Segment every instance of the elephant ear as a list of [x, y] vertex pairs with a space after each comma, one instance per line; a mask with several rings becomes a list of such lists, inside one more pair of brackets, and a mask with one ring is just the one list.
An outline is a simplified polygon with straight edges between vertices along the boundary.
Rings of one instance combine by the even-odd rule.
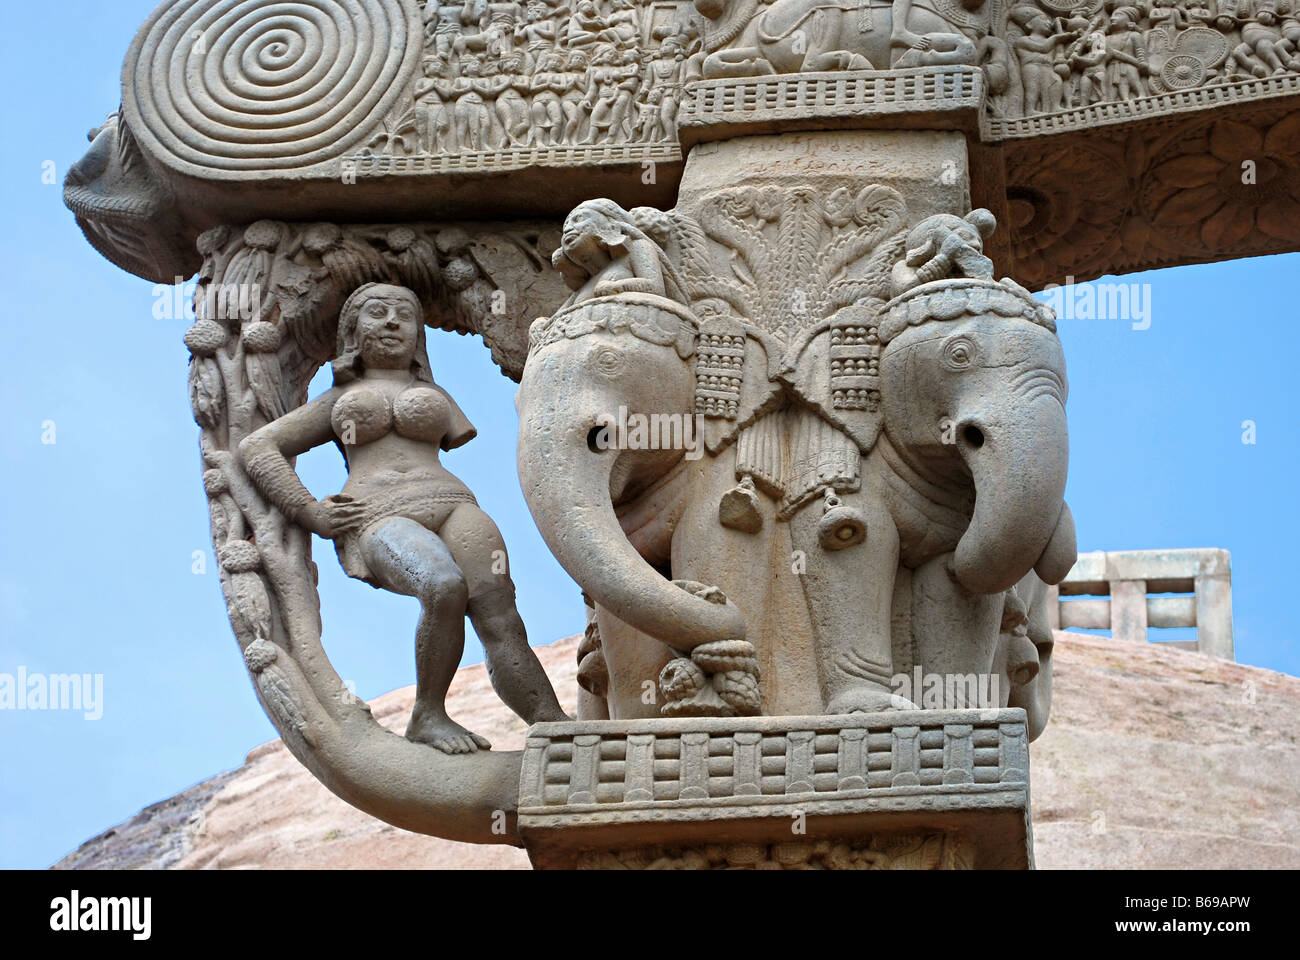
[[864, 455], [873, 448], [879, 436], [883, 420], [878, 363], [880, 352], [877, 327], [881, 300], [871, 298], [840, 309], [827, 320], [810, 330], [805, 339], [792, 344], [782, 365], [780, 379], [803, 400], [818, 410], [823, 417], [849, 435]]

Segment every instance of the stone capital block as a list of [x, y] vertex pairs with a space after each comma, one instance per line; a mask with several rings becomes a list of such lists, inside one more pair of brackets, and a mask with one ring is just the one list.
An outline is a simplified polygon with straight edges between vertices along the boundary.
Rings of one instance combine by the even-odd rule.
[[1032, 864], [1025, 712], [1019, 709], [906, 711], [832, 716], [663, 719], [542, 723], [531, 726], [518, 815], [519, 834], [537, 868], [612, 867], [811, 866], [836, 867], [1027, 868]]

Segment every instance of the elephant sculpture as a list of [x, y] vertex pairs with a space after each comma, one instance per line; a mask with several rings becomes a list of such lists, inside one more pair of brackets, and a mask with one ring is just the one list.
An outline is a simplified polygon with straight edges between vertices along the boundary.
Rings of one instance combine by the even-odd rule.
[[850, 69], [869, 70], [949, 64], [978, 65], [987, 52], [983, 43], [990, 29], [990, 0], [778, 0], [764, 7], [745, 3], [730, 4], [723, 0], [696, 0], [695, 8], [708, 19], [718, 21], [722, 35], [734, 35], [734, 42], [713, 52], [703, 61], [703, 74], [710, 78]]
[[[887, 501], [899, 535], [902, 565], [911, 569], [911, 631], [916, 660], [933, 673], [963, 675], [989, 672], [988, 636], [1008, 631], [995, 654], [1012, 695], [1032, 682], [1050, 650], [1051, 634], [1041, 631], [1046, 584], [1060, 582], [1074, 563], [1076, 550], [1073, 519], [1063, 499], [1068, 453], [1064, 407], [1067, 389], [1063, 356], [1049, 314], [1004, 280], [1005, 294], [987, 281], [941, 281], [916, 288], [912, 300], [895, 301], [889, 319], [908, 325], [897, 331], [882, 323], [883, 431], [874, 451], [888, 477]], [[932, 522], [936, 511], [962, 502], [955, 528]], [[919, 324], [902, 314], [915, 310], [916, 299], [930, 301]], [[1035, 641], [1027, 641], [1031, 610]], [[1049, 673], [1037, 689], [1051, 688]]]
[[[780, 350], [771, 336], [728, 315], [713, 297], [693, 296], [682, 250], [683, 215], [630, 211], [601, 200], [606, 217], [593, 225], [590, 207], [576, 209], [565, 230], [565, 249], [599, 253], [570, 283], [589, 292], [535, 325], [517, 401], [520, 417], [519, 468], [526, 498], [547, 544], [593, 602], [607, 714], [616, 718], [703, 711], [712, 703], [722, 715], [754, 711], [754, 684], [764, 713], [873, 711], [900, 705], [892, 684], [899, 670], [1006, 676], [1003, 701], [1041, 702], [1051, 674], [1031, 693], [1051, 639], [1028, 640], [1029, 609], [1044, 599], [1029, 588], [1062, 580], [1075, 559], [1074, 526], [1063, 498], [1067, 461], [1065, 367], [1051, 311], [1010, 280], [995, 282], [979, 244], [993, 225], [987, 211], [920, 224], [880, 246], [905, 263], [913, 239], [934, 234], [952, 262], [948, 277], [919, 281], [888, 302], [866, 298], [845, 306]], [[728, 439], [706, 422], [696, 429], [708, 449], [702, 456], [673, 443], [597, 443], [607, 423], [636, 418], [685, 423], [717, 398], [719, 350], [742, 408]], [[830, 404], [846, 338], [864, 332], [880, 394], [868, 403]], [[635, 250], [647, 241], [660, 246], [652, 294], [628, 278]], [[618, 275], [628, 292], [591, 282], [601, 269]]]
[[[696, 382], [690, 364], [699, 325], [689, 310], [666, 294], [684, 295], [674, 267], [631, 214], [606, 199], [582, 204], [569, 215], [554, 262], [575, 293], [557, 315], [533, 325], [529, 361], [516, 402], [521, 418], [519, 465], [524, 494], [547, 544], [579, 584], [600, 583], [592, 593], [607, 611], [713, 666], [726, 662], [709, 685], [708, 700], [741, 713], [757, 713], [756, 671], [740, 611], [717, 592], [698, 582], [665, 580], [644, 557], [648, 544], [639, 552], [621, 526], [613, 505], [647, 500], [670, 491], [687, 462], [685, 445], [601, 443], [601, 436], [622, 420], [619, 410], [654, 411], [683, 425], [691, 415]], [[701, 684], [700, 671], [687, 671], [677, 683]], [[703, 690], [688, 690], [682, 699], [702, 700]], [[609, 670], [626, 677], [640, 673], [610, 665]]]

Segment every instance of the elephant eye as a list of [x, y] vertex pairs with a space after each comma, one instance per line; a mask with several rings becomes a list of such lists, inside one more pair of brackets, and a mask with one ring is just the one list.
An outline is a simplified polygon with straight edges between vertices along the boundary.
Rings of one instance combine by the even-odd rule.
[[593, 359], [593, 364], [597, 373], [605, 377], [613, 378], [622, 374], [626, 366], [626, 360], [621, 352], [610, 348], [598, 350]]
[[974, 362], [976, 351], [975, 344], [969, 339], [965, 337], [956, 337], [944, 346], [943, 362], [951, 369], [960, 370], [969, 368]]

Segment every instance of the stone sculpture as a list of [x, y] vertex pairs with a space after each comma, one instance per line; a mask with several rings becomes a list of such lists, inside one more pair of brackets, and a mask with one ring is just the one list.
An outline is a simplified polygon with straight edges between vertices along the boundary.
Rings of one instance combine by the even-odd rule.
[[[158, 282], [197, 273], [189, 378], [217, 559], [232, 625], [259, 700], [295, 755], [340, 797], [399, 827], [472, 842], [524, 844], [539, 867], [1031, 867], [1026, 751], [1050, 718], [1053, 593], [1075, 559], [1074, 523], [1063, 498], [1068, 457], [1065, 366], [1051, 311], [1025, 288], [1110, 272], [1292, 249], [1300, 243], [1300, 30], [1292, 0], [1157, 0], [1148, 7], [1087, 0], [576, 0], [167, 0], [143, 25], [126, 59], [122, 103], [66, 177], [65, 198], [90, 242], [121, 267]], [[437, 457], [474, 433], [429, 370], [424, 328], [479, 335], [518, 388], [520, 482], [542, 537], [585, 594], [578, 719], [566, 718], [524, 637], [499, 531]], [[419, 600], [416, 710], [405, 738], [385, 732], [335, 675], [324, 654], [311, 532], [331, 539], [349, 575]], [[532, 724], [523, 752], [498, 752], [446, 716], [442, 701], [470, 616], [503, 700]], [[350, 467], [345, 491], [318, 502], [295, 476], [293, 457], [333, 439]], [[309, 401], [311, 376], [332, 362], [336, 386]], [[807, 818], [808, 836], [790, 841], [790, 817]]]
[[[952, 658], [953, 673], [988, 673], [992, 668], [1004, 593], [1036, 566], [1047, 579], [1063, 577], [1073, 562], [1073, 528], [1061, 499], [1065, 477], [1064, 368], [1049, 312], [1012, 282], [994, 283], [979, 242], [994, 226], [987, 212], [929, 217], [902, 237], [902, 198], [889, 187], [867, 188], [855, 199], [841, 188], [826, 203], [769, 187], [714, 195], [699, 221], [679, 213], [669, 218], [667, 244], [681, 251], [679, 265], [632, 223], [635, 215], [605, 200], [579, 206], [566, 223], [564, 248], [616, 244], [629, 233], [637, 237], [604, 272], [636, 273], [619, 288], [594, 271], [561, 312], [534, 325], [533, 347], [519, 393], [521, 479], [543, 537], [595, 603], [610, 675], [610, 717], [654, 715], [641, 696], [640, 679], [662, 668], [666, 715], [676, 714], [684, 667], [673, 655], [754, 638], [760, 650], [744, 657], [772, 661], [777, 632], [755, 632], [765, 598], [755, 595], [746, 626], [728, 598], [743, 594], [748, 564], [735, 565], [734, 529], [756, 536], [773, 519], [788, 526], [790, 541], [808, 565], [802, 576], [826, 713], [891, 706], [893, 572], [901, 561], [913, 574], [912, 640], [919, 662]], [[847, 282], [840, 308], [813, 299], [794, 315], [771, 317], [711, 268], [704, 245], [722, 240], [746, 277], [779, 276], [778, 257], [797, 264], [812, 250], [769, 247], [760, 229], [746, 232], [739, 215], [772, 221], [790, 244], [817, 245], [816, 233], [799, 237], [799, 219], [828, 216], [854, 228], [832, 244], [830, 262], [806, 261], [832, 277], [875, 254], [878, 277]], [[681, 445], [653, 441], [654, 449], [613, 451], [591, 442], [588, 427], [620, 410], [657, 413], [670, 427], [706, 410], [720, 380], [747, 409], [716, 416], [708, 455], [692, 464]], [[703, 345], [727, 327], [734, 363], [718, 378]], [[973, 638], [965, 644], [954, 641], [949, 611], [955, 603], [969, 609]], [[783, 334], [790, 342], [776, 377], [757, 354]], [[610, 616], [660, 641], [622, 642]], [[721, 318], [702, 320], [692, 309], [728, 298]], [[646, 294], [663, 297], [667, 275], [679, 303], [648, 305]], [[873, 289], [887, 295], [890, 283], [900, 296], [886, 304], [868, 299]], [[950, 533], [937, 534], [936, 517], [948, 511]], [[936, 458], [947, 431], [951, 465]], [[786, 463], [809, 464], [810, 473], [789, 475]], [[634, 242], [647, 269], [631, 270]], [[961, 647], [969, 661], [944, 656], [948, 647]], [[692, 369], [690, 346], [698, 327], [700, 347]], [[617, 221], [626, 225], [599, 242], [597, 237]], [[753, 561], [765, 568], [782, 561], [770, 555]], [[883, 260], [904, 253], [887, 274]], [[657, 572], [670, 564], [674, 585]], [[791, 631], [788, 606], [779, 631]], [[742, 485], [722, 493], [726, 477]]]
[[702, 66], [706, 77], [740, 76], [834, 70], [867, 70], [947, 64], [978, 64], [978, 43], [988, 31], [992, 0], [855, 0], [827, 3], [816, 0], [777, 0], [758, 13], [756, 3], [719, 3], [714, 0], [697, 0], [696, 9], [705, 17], [722, 21], [724, 33], [736, 30], [739, 38], [734, 44], [712, 53]]
[[[925, 123], [923, 106], [951, 113], [944, 124], [976, 129], [983, 144], [972, 204], [989, 208], [1002, 223], [1000, 258], [1027, 287], [1202, 258], [1190, 234], [1170, 233], [1151, 203], [1111, 204], [1117, 194], [1145, 197], [1181, 179], [1165, 162], [1186, 149], [1159, 121], [1235, 105], [1232, 120], [1262, 133], [1290, 115], [1285, 99], [1300, 91], [1300, 27], [1289, 0], [1163, 0], [1151, 6], [1035, 0], [965, 4], [959, 0], [826, 4], [634, 0], [594, 15], [618, 26], [584, 28], [591, 15], [562, 6], [366, 0], [354, 9], [331, 0], [319, 8], [288, 3], [279, 35], [259, 31], [257, 16], [227, 22], [218, 4], [176, 1], [149, 18], [128, 56], [122, 110], [96, 131], [99, 142], [68, 178], [66, 196], [90, 242], [123, 267], [166, 283], [199, 267], [192, 239], [206, 228], [271, 218], [301, 221], [318, 208], [352, 220], [562, 216], [584, 199], [601, 194], [626, 205], [672, 206], [682, 169], [682, 146], [743, 133], [880, 123], [870, 117], [910, 115], [909, 124]], [[1265, 229], [1235, 236], [1235, 256], [1275, 252], [1294, 242], [1296, 219], [1274, 204]], [[171, 72], [172, 61], [212, 64], [235, 49], [276, 69]], [[483, 196], [451, 188], [450, 172], [471, 176], [508, 171], [512, 187]], [[1060, 157], [1043, 155], [1043, 133], [1059, 134]], [[582, 180], [550, 173], [577, 164], [588, 172]], [[762, 52], [772, 46], [780, 70]], [[1249, 207], [1249, 191], [1233, 201]]]
[[[484, 645], [492, 680], [505, 703], [530, 722], [565, 718], [542, 669], [528, 645], [500, 533], [466, 487], [438, 462], [438, 449], [450, 450], [469, 442], [476, 432], [452, 399], [433, 382], [425, 347], [420, 301], [410, 289], [370, 282], [357, 288], [344, 304], [339, 320], [334, 389], [244, 437], [239, 446], [239, 459], [261, 494], [295, 524], [335, 543], [341, 564], [349, 576], [420, 600], [422, 611], [416, 635], [417, 695], [406, 737], [452, 754], [490, 748], [487, 740], [464, 729], [445, 715], [444, 698], [464, 648], [464, 622], [467, 614]], [[331, 440], [342, 447], [350, 473], [343, 493], [317, 502], [293, 472], [289, 459]]]

